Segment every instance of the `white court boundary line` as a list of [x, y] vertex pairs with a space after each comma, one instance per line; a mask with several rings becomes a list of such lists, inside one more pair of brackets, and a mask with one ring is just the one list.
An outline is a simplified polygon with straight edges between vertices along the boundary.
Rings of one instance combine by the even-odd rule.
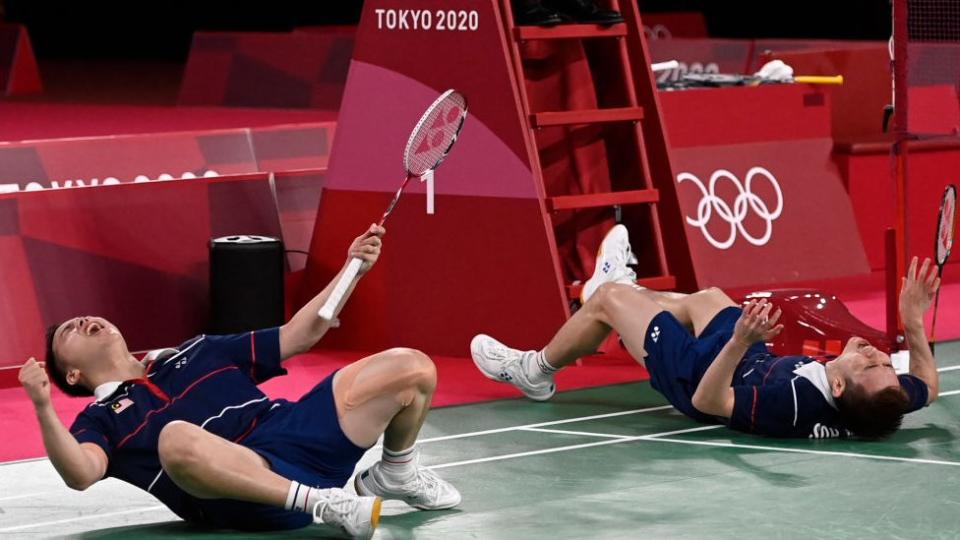
[[783, 452], [858, 458], [886, 461], [952, 466], [960, 466], [960, 462], [919, 458], [911, 458], [840, 451], [828, 451], [770, 446], [708, 441], [699, 441], [663, 438], [650, 438], [654, 441], [681, 444], [720, 447]]
[[[597, 436], [618, 438], [595, 442], [578, 444], [531, 451], [453, 462], [429, 466], [428, 469], [440, 469], [473, 464], [546, 454], [606, 445], [616, 444], [655, 437], [679, 434], [690, 432], [721, 428], [723, 425], [713, 425], [709, 426], [701, 426], [693, 428], [640, 436], [620, 436], [604, 434]], [[537, 428], [528, 428], [529, 431], [553, 431], [551, 430], [541, 430]]]
[[153, 506], [140, 508], [103, 514], [92, 514], [53, 521], [30, 524], [4, 528], [0, 528], [0, 533], [12, 532], [17, 531], [53, 525], [96, 519], [107, 517], [153, 511], [160, 509], [168, 510], [166, 506], [160, 505]]
[[532, 431], [545, 433], [562, 434], [581, 436], [626, 439], [630, 440], [636, 437], [653, 438], [665, 437], [673, 435], [712, 430], [726, 427], [723, 425], [718, 424], [692, 428], [639, 436], [623, 435], [601, 433], [566, 430], [558, 430], [538, 428], [531, 428], [523, 430], [525, 431]]
[[674, 409], [672, 405], [659, 406], [602, 414], [571, 418], [560, 420], [550, 421], [493, 429], [420, 439], [417, 442], [418, 444], [466, 438], [526, 429], [600, 419], [664, 410]]
[[54, 491], [47, 491], [43, 492], [39, 492], [5, 497], [0, 497], [0, 502], [5, 501], [39, 496], [57, 493], [59, 493]]

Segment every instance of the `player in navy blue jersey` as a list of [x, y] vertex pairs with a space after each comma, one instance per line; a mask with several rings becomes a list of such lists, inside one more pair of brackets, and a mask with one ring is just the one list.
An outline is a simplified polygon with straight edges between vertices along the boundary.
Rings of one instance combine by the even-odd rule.
[[766, 436], [823, 438], [853, 435], [870, 439], [886, 437], [898, 429], [904, 414], [922, 408], [937, 398], [939, 381], [935, 361], [925, 335], [923, 317], [940, 283], [935, 266], [927, 258], [919, 269], [915, 257], [902, 284], [900, 311], [910, 349], [909, 374], [896, 375], [889, 356], [859, 336], [848, 340], [840, 356], [830, 360], [799, 356], [775, 356], [764, 345], [781, 332], [780, 311], [764, 300], [752, 301], [742, 309], [720, 290], [713, 287], [690, 295], [651, 291], [635, 285], [636, 276], [628, 266], [632, 256], [626, 229], [620, 224], [610, 231], [601, 246], [594, 275], [584, 284], [583, 305], [541, 351], [518, 351], [482, 334], [472, 340], [471, 351], [475, 364], [487, 377], [512, 384], [533, 400], [547, 400], [555, 393], [554, 372], [584, 355], [592, 354], [613, 329], [617, 331], [630, 354], [648, 368], [652, 385], [677, 409], [697, 421], [723, 423], [734, 429]]
[[[418, 463], [417, 435], [425, 419], [436, 383], [436, 369], [427, 355], [413, 349], [392, 349], [360, 360], [328, 376], [296, 402], [268, 399], [256, 385], [286, 372], [281, 362], [312, 347], [326, 333], [330, 324], [316, 315], [332, 288], [330, 284], [282, 327], [225, 336], [199, 336], [141, 362], [131, 355], [118, 328], [101, 317], [75, 317], [51, 329], [45, 367], [31, 358], [19, 376], [35, 407], [49, 459], [68, 486], [81, 491], [105, 477], [115, 477], [148, 491], [186, 521], [210, 527], [255, 530], [288, 529], [319, 522], [336, 525], [356, 537], [369, 537], [378, 523], [381, 498], [400, 499], [420, 509], [452, 508], [461, 502], [458, 490]], [[49, 379], [68, 394], [96, 397], [68, 429], [58, 418], [51, 404]], [[349, 256], [363, 259], [361, 276], [378, 260], [385, 230], [373, 224], [349, 249]], [[359, 496], [342, 490], [360, 457], [383, 435], [383, 458], [357, 476], [354, 483]]]

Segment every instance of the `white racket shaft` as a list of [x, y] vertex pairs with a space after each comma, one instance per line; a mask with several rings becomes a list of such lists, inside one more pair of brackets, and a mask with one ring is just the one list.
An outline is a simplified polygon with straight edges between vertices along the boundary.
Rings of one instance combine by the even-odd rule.
[[318, 313], [319, 317], [327, 321], [332, 321], [336, 311], [351, 284], [358, 274], [363, 262], [361, 258], [353, 258], [348, 265], [334, 287], [323, 306]]

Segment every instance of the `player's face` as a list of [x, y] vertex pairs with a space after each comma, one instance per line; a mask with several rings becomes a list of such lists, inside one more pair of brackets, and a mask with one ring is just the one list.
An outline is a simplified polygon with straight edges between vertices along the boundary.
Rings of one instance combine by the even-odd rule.
[[900, 385], [889, 355], [875, 348], [865, 338], [853, 337], [847, 343], [841, 356], [835, 360], [848, 380], [856, 384], [863, 386], [867, 393], [872, 394], [889, 387]]
[[122, 336], [116, 326], [101, 317], [83, 316], [68, 320], [61, 324], [54, 335], [53, 344], [57, 357], [64, 364], [63, 368], [75, 368], [83, 371], [85, 367], [104, 360], [108, 357], [112, 349], [126, 346]]

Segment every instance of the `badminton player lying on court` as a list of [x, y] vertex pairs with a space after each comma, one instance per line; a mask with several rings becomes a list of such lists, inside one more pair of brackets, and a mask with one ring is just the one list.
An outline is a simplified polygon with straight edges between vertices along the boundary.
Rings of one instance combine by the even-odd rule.
[[[354, 536], [369, 537], [378, 523], [381, 498], [398, 499], [423, 510], [455, 507], [462, 499], [455, 488], [419, 464], [415, 440], [427, 414], [436, 380], [435, 367], [427, 356], [413, 349], [392, 349], [360, 360], [327, 377], [298, 401], [269, 400], [256, 385], [286, 372], [280, 362], [310, 349], [330, 327], [317, 313], [329, 293], [330, 285], [281, 327], [227, 336], [199, 336], [149, 362], [140, 363], [130, 354], [118, 328], [100, 317], [78, 317], [67, 321], [48, 332], [46, 368], [32, 358], [21, 370], [20, 379], [36, 408], [46, 450], [54, 466], [70, 488], [81, 490], [110, 475], [148, 491], [186, 521], [209, 527], [260, 530], [297, 528], [316, 521], [338, 526]], [[68, 431], [51, 406], [49, 379], [69, 395], [97, 397], [79, 416]], [[362, 259], [361, 276], [377, 261], [385, 229], [375, 225], [351, 244], [348, 255]], [[384, 435], [383, 459], [358, 475], [354, 484], [360, 496], [341, 490], [362, 454]]]
[[859, 337], [850, 338], [839, 356], [829, 361], [803, 356], [774, 356], [764, 345], [784, 328], [777, 323], [781, 312], [762, 300], [741, 308], [719, 289], [712, 288], [688, 295], [653, 291], [634, 286], [635, 274], [626, 265], [632, 256], [626, 229], [618, 224], [603, 240], [594, 275], [584, 286], [584, 305], [566, 322], [543, 350], [520, 352], [484, 335], [475, 336], [470, 346], [475, 365], [489, 378], [511, 383], [533, 400], [547, 400], [555, 393], [554, 372], [580, 357], [594, 352], [612, 329], [618, 332], [628, 351], [649, 370], [652, 385], [676, 408], [693, 419], [706, 423], [721, 422], [733, 429], [767, 436], [825, 438], [853, 435], [871, 439], [886, 437], [899, 429], [904, 413], [915, 411], [935, 400], [938, 394], [938, 372], [924, 332], [923, 317], [939, 285], [935, 267], [926, 259], [918, 271], [915, 258], [901, 287], [900, 310], [910, 347], [910, 375], [896, 375], [890, 357]]

